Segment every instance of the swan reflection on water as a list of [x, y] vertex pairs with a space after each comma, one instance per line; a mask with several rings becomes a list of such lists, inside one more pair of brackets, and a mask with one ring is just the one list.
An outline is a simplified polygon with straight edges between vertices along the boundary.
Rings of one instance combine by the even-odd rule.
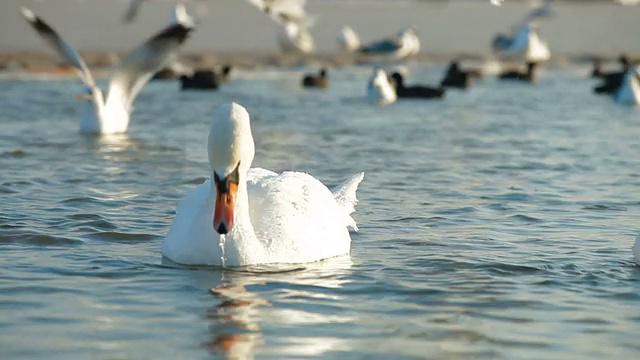
[[344, 301], [345, 296], [340, 291], [350, 280], [353, 265], [350, 256], [342, 256], [314, 263], [301, 264], [260, 265], [229, 269], [222, 269], [214, 267], [196, 267], [179, 265], [163, 257], [162, 265], [173, 268], [190, 269], [185, 274], [196, 288], [208, 289], [213, 298], [214, 305], [207, 308], [201, 316], [208, 328], [206, 340], [201, 345], [214, 355], [230, 359], [252, 359], [258, 348], [267, 341], [265, 333], [269, 334], [269, 343], [273, 348], [268, 351], [274, 355], [288, 357], [318, 355], [330, 350], [345, 348], [348, 340], [336, 337], [296, 337], [276, 338], [273, 334], [286, 327], [303, 325], [314, 326], [354, 321], [353, 315], [337, 314], [332, 310], [312, 304], [322, 301], [328, 305]]

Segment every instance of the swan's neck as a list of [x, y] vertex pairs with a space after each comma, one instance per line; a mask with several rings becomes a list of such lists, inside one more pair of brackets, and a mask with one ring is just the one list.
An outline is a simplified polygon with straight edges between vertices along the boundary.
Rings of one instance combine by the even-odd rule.
[[[252, 258], [256, 256], [261, 256], [264, 252], [264, 247], [259, 241], [257, 237], [250, 217], [248, 192], [246, 181], [240, 181], [236, 197], [236, 201], [234, 211], [234, 223], [229, 233], [221, 237], [223, 253], [226, 262], [239, 264], [246, 263], [250, 263]], [[215, 187], [212, 187], [212, 194], [215, 194]]]

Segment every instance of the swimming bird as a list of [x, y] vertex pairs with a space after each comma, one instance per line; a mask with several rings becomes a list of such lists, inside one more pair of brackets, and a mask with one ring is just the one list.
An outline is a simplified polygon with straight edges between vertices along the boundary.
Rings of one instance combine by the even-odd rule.
[[395, 72], [391, 74], [392, 83], [395, 87], [396, 93], [398, 98], [420, 98], [424, 99], [443, 98], [445, 94], [445, 89], [441, 87], [436, 88], [427, 86], [416, 85], [412, 86], [406, 86], [404, 83], [404, 78], [399, 72]]
[[602, 70], [602, 60], [596, 57], [593, 61], [593, 66], [591, 74], [592, 79], [593, 78], [598, 78], [603, 76], [605, 74]]
[[540, 62], [547, 61], [550, 57], [550, 52], [548, 44], [540, 38], [538, 31], [538, 26], [534, 23], [536, 20], [544, 18], [554, 14], [550, 1], [547, 0], [540, 6], [532, 10], [525, 14], [515, 27], [515, 31], [513, 35], [497, 34], [492, 41], [492, 47], [495, 53], [502, 57], [507, 59], [520, 60], [535, 62]]
[[163, 243], [162, 254], [172, 261], [183, 264], [225, 266], [229, 267], [273, 263], [297, 263], [312, 262], [349, 253], [351, 240], [348, 228], [357, 230], [357, 225], [351, 215], [355, 210], [357, 188], [365, 174], [359, 173], [331, 191], [311, 174], [287, 171], [280, 174], [260, 168], [251, 168], [255, 150], [249, 115], [245, 108], [236, 103], [222, 105], [215, 113], [210, 129], [208, 141], [208, 156], [211, 169], [211, 178], [192, 190], [178, 206], [175, 219]]
[[526, 62], [526, 71], [513, 70], [507, 71], [499, 74], [498, 78], [502, 80], [514, 80], [530, 82], [534, 82], [536, 77], [535, 71], [538, 65], [537, 63], [533, 62]]
[[229, 81], [232, 69], [232, 65], [224, 64], [219, 71], [212, 69], [197, 69], [189, 73], [182, 74], [179, 78], [181, 85], [181, 89], [185, 90], [188, 89], [197, 89], [201, 90], [210, 89], [210, 90], [217, 89], [220, 85]]
[[185, 41], [192, 29], [182, 24], [173, 24], [158, 33], [141, 45], [130, 52], [122, 59], [113, 72], [106, 101], [101, 90], [96, 84], [89, 70], [84, 61], [74, 49], [50, 26], [28, 9], [23, 6], [22, 13], [25, 18], [45, 41], [66, 61], [76, 69], [85, 86], [84, 99], [88, 100], [83, 113], [80, 124], [80, 131], [87, 133], [118, 133], [125, 132], [128, 128], [133, 101], [141, 89], [154, 74], [171, 61], [180, 45]]
[[385, 39], [376, 41], [363, 46], [358, 51], [359, 53], [368, 56], [373, 56], [381, 60], [388, 61], [393, 61], [402, 60], [415, 55], [419, 53], [420, 49], [420, 41], [415, 31], [411, 26], [399, 32], [394, 38]]
[[625, 74], [621, 84], [619, 88], [615, 91], [614, 96], [614, 101], [621, 104], [632, 105], [640, 105], [640, 74], [638, 70], [638, 65], [632, 65], [629, 69]]
[[607, 72], [601, 72], [598, 77], [602, 80], [601, 84], [597, 86], [593, 89], [596, 94], [615, 94], [617, 90], [621, 87], [626, 74], [629, 70], [631, 65], [631, 61], [627, 55], [623, 54], [619, 58], [618, 60], [621, 66], [621, 71]]
[[302, 83], [303, 87], [326, 88], [328, 87], [329, 80], [326, 68], [322, 68], [317, 75], [312, 74], [308, 74], [303, 77]]
[[348, 26], [344, 26], [341, 30], [340, 35], [337, 39], [337, 42], [340, 49], [347, 52], [354, 52], [360, 48], [360, 40], [357, 34], [352, 28]]
[[462, 70], [459, 65], [458, 61], [452, 61], [449, 66], [443, 78], [440, 83], [440, 87], [452, 87], [456, 88], [465, 89], [469, 87], [471, 83], [474, 78], [478, 79], [482, 78], [482, 72], [476, 69], [472, 69]]
[[513, 36], [501, 34], [496, 35], [492, 43], [493, 50], [500, 56], [507, 59], [521, 59], [532, 62], [541, 62], [549, 60], [550, 56], [550, 51], [547, 43], [540, 38], [536, 26], [528, 22], [524, 22], [518, 26], [517, 30]]
[[621, 82], [624, 75], [629, 69], [631, 62], [629, 57], [625, 54], [621, 54], [618, 59], [618, 61], [621, 67], [621, 71], [614, 71], [606, 72], [601, 69], [602, 64], [602, 60], [598, 58], [594, 59], [592, 72], [591, 76], [597, 78], [603, 78], [605, 82], [612, 81], [616, 81]]
[[395, 102], [397, 98], [396, 90], [391, 83], [388, 75], [383, 69], [375, 67], [368, 82], [367, 89], [367, 97], [369, 101], [381, 105], [389, 104]]

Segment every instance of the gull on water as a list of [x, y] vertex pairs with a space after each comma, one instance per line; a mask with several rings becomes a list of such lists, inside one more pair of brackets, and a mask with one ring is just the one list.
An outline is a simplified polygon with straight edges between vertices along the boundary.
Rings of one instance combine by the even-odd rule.
[[193, 28], [180, 24], [173, 24], [160, 31], [141, 45], [131, 51], [118, 63], [111, 76], [108, 93], [105, 100], [101, 89], [97, 85], [85, 62], [71, 45], [65, 40], [49, 25], [27, 8], [22, 7], [22, 14], [29, 23], [47, 43], [67, 62], [76, 69], [80, 78], [85, 85], [85, 94], [81, 97], [87, 101], [80, 123], [80, 131], [87, 133], [119, 133], [126, 132], [129, 124], [133, 101], [141, 89], [156, 72], [171, 62], [177, 50], [187, 38]]

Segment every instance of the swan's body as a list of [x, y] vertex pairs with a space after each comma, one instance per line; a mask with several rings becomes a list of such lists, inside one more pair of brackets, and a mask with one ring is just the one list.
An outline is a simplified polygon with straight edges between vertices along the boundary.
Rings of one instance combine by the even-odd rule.
[[374, 69], [367, 86], [367, 97], [369, 101], [381, 105], [391, 104], [397, 100], [397, 95], [395, 89], [389, 80], [387, 73], [383, 69], [377, 68]]
[[640, 105], [640, 74], [637, 65], [633, 65], [625, 74], [619, 88], [615, 91], [614, 95], [614, 99], [617, 103], [631, 105]]
[[80, 131], [90, 133], [118, 133], [125, 132], [128, 128], [133, 101], [141, 89], [154, 74], [172, 61], [176, 50], [186, 39], [192, 28], [179, 23], [171, 25], [160, 32], [125, 56], [117, 66], [111, 77], [108, 94], [105, 100], [101, 89], [96, 84], [89, 70], [84, 61], [70, 44], [65, 41], [55, 30], [27, 8], [22, 8], [22, 12], [25, 18], [45, 41], [66, 61], [76, 69], [85, 86], [85, 97], [87, 101], [83, 110], [80, 125]]
[[338, 37], [337, 42], [340, 49], [347, 52], [354, 52], [360, 48], [360, 41], [359, 37], [355, 31], [349, 26], [344, 26], [341, 30], [340, 36]]
[[212, 180], [208, 180], [191, 191], [178, 207], [175, 220], [164, 242], [162, 252], [164, 256], [177, 263], [222, 266], [240, 266], [271, 263], [294, 263], [311, 262], [349, 253], [351, 241], [348, 228], [358, 229], [350, 214], [354, 211], [356, 189], [363, 177], [362, 173], [355, 176], [332, 192], [318, 180], [307, 174], [295, 172], [276, 173], [258, 168], [250, 169], [254, 153], [254, 145], [250, 129], [249, 116], [245, 109], [235, 103], [222, 106], [218, 111], [211, 126], [209, 138], [209, 158], [213, 171]]

